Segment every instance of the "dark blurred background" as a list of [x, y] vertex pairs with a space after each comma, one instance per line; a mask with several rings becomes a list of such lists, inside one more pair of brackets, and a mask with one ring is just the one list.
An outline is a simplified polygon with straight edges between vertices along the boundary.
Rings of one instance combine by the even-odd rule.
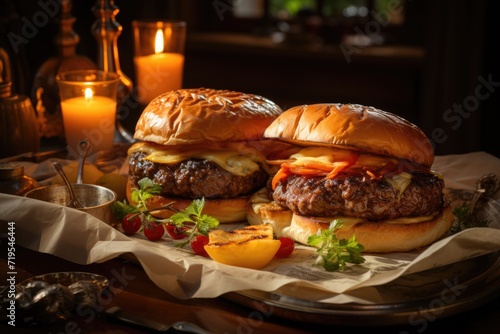
[[[400, 115], [420, 126], [433, 142], [437, 155], [485, 151], [500, 157], [500, 131], [498, 122], [500, 78], [498, 66], [500, 31], [493, 0], [412, 0], [234, 0], [115, 0], [120, 10], [116, 18], [123, 28], [118, 44], [121, 68], [134, 82], [133, 53], [131, 22], [135, 19], [180, 19], [188, 21], [188, 33], [185, 53], [184, 88], [203, 87], [235, 90], [262, 95], [274, 101], [284, 109], [301, 104], [335, 102], [371, 105]], [[44, 25], [40, 20], [32, 37], [20, 44], [18, 52], [9, 51], [13, 59], [15, 91], [31, 96], [34, 75], [43, 62], [58, 53], [54, 41], [58, 28], [56, 16]], [[27, 20], [33, 22], [44, 6], [61, 0], [0, 0], [1, 45], [9, 49], [8, 33], [15, 29], [21, 29]], [[74, 0], [72, 14], [76, 19], [73, 28], [80, 38], [76, 52], [96, 60], [96, 42], [89, 29], [96, 18], [91, 10], [96, 0]], [[132, 131], [141, 110], [133, 111], [123, 123]]]

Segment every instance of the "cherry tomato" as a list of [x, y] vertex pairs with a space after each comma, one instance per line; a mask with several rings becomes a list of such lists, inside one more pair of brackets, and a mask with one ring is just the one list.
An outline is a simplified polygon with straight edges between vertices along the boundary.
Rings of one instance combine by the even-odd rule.
[[128, 214], [122, 219], [121, 224], [123, 230], [126, 235], [133, 235], [138, 232], [142, 225], [142, 222], [140, 216], [135, 213], [132, 213]]
[[280, 247], [275, 255], [276, 258], [284, 258], [290, 256], [294, 250], [294, 242], [291, 238], [285, 237], [281, 237], [277, 239], [281, 242], [281, 243]]
[[179, 227], [173, 224], [167, 224], [166, 227], [166, 229], [171, 238], [176, 240], [178, 239], [182, 239], [187, 237], [186, 230], [188, 229], [185, 227]]
[[191, 247], [195, 253], [195, 254], [203, 256], [208, 257], [208, 253], [205, 251], [204, 246], [209, 243], [209, 239], [207, 236], [203, 235], [199, 235], [194, 238], [191, 242]]
[[151, 241], [156, 241], [161, 239], [164, 234], [165, 230], [163, 224], [159, 224], [152, 223], [145, 225], [144, 231], [144, 235]]

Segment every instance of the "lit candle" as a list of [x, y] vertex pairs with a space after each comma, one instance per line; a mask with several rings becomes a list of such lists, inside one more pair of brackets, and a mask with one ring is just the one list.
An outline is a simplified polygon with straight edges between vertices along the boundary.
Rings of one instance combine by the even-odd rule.
[[159, 95], [170, 90], [180, 89], [182, 85], [184, 59], [184, 55], [180, 53], [168, 52], [164, 52], [164, 41], [168, 43], [171, 39], [172, 31], [170, 27], [167, 27], [165, 37], [162, 29], [158, 29], [156, 33], [155, 44], [155, 54], [134, 57], [134, 62], [136, 71], [137, 97], [140, 103], [147, 104]]
[[92, 151], [96, 152], [100, 150], [108, 150], [113, 148], [115, 127], [116, 107], [116, 100], [108, 97], [100, 96], [95, 96], [91, 88], [85, 88], [85, 96], [68, 98], [68, 99], [61, 101], [61, 106], [66, 137], [68, 147], [75, 149], [78, 145], [79, 141], [83, 139], [88, 138], [92, 144]]

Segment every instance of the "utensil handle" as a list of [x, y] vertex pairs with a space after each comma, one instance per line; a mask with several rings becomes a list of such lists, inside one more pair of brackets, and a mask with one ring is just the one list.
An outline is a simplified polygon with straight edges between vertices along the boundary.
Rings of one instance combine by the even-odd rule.
[[122, 322], [143, 328], [150, 330], [153, 330], [159, 332], [165, 332], [171, 327], [162, 323], [147, 319], [124, 312], [123, 312], [121, 308], [115, 306], [110, 308], [105, 311], [109, 319], [117, 320]]
[[[61, 176], [63, 180], [66, 185], [69, 185], [70, 183], [67, 177], [66, 176], [61, 163], [58, 161], [54, 161], [53, 164], [54, 167], [59, 174]], [[71, 189], [67, 189], [71, 192], [69, 193], [72, 193], [72, 190]]]
[[80, 203], [76, 197], [70, 182], [69, 181], [66, 175], [60, 162], [59, 161], [55, 161], [54, 160], [53, 165], [56, 170], [62, 178], [65, 184], [70, 195], [70, 200], [67, 205], [68, 206], [74, 208], [83, 208], [84, 206]]
[[87, 139], [79, 141], [79, 146], [80, 150], [84, 153], [80, 153], [79, 157], [78, 168], [76, 183], [78, 184], [82, 184], [83, 182], [83, 170], [85, 161], [88, 151], [91, 146], [89, 141]]
[[159, 322], [133, 315], [129, 313], [122, 311], [120, 307], [115, 306], [106, 310], [105, 312], [110, 319], [118, 320], [132, 325], [159, 332], [182, 332], [198, 334], [211, 334], [209, 332], [192, 323], [183, 321], [176, 322], [171, 325], [167, 325]]

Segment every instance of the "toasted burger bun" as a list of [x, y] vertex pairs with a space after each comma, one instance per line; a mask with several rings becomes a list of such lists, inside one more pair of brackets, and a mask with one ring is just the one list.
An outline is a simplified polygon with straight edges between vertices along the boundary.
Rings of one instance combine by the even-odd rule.
[[151, 142], [163, 145], [186, 145], [261, 140], [265, 129], [282, 111], [280, 107], [271, 101], [261, 96], [232, 91], [201, 88], [195, 89], [182, 89], [168, 92], [155, 98], [146, 108], [139, 119], [135, 129], [134, 138], [139, 140]]
[[433, 146], [427, 136], [417, 126], [398, 116], [375, 108], [354, 104], [314, 104], [294, 107], [287, 110], [267, 128], [264, 134], [266, 138], [278, 139], [302, 146], [330, 146], [350, 149], [373, 154], [391, 156], [405, 159], [426, 167], [430, 168], [434, 160]]
[[[402, 252], [416, 249], [430, 244], [437, 240], [448, 232], [453, 222], [453, 216], [451, 208], [448, 206], [436, 216], [425, 222], [406, 224], [388, 221], [376, 222], [363, 222], [350, 226], [341, 227], [335, 234], [340, 239], [348, 239], [354, 235], [357, 241], [365, 247], [364, 251], [377, 253], [392, 252]], [[293, 214], [290, 226], [282, 230], [282, 235], [287, 236], [302, 243], [307, 244], [307, 238], [321, 230], [329, 228], [331, 222], [331, 218], [311, 218]]]
[[[391, 252], [402, 252], [412, 250], [429, 245], [437, 240], [447, 233], [451, 227], [454, 219], [451, 207], [447, 206], [435, 216], [422, 222], [404, 223], [404, 220], [372, 222], [364, 221], [354, 224], [345, 224], [334, 234], [340, 239], [348, 239], [354, 235], [357, 241], [364, 246], [364, 252], [382, 253]], [[342, 220], [342, 217], [308, 217], [297, 215], [273, 202], [263, 200], [263, 193], [256, 193], [252, 198], [252, 204], [247, 213], [248, 222], [252, 225], [269, 224], [273, 226], [277, 236], [288, 237], [307, 246], [308, 237], [328, 228], [331, 222], [336, 218]]]
[[[128, 191], [130, 200], [131, 189], [137, 188], [137, 182], [143, 177], [156, 178], [152, 181], [164, 187], [163, 195], [154, 196], [148, 204], [149, 210], [175, 201], [174, 206], [179, 209], [185, 208], [196, 198], [205, 197], [204, 213], [218, 218], [221, 223], [244, 221], [252, 189], [258, 189], [267, 178], [266, 155], [275, 152], [270, 140], [264, 140], [263, 135], [266, 128], [282, 111], [280, 107], [266, 98], [256, 95], [224, 90], [199, 88], [170, 91], [159, 96], [150, 103], [143, 112], [137, 123], [134, 138], [140, 140], [129, 149], [130, 166]], [[208, 171], [203, 162], [217, 165], [217, 171], [221, 170], [236, 186], [223, 188], [220, 184], [222, 178], [214, 179], [217, 172], [211, 173], [213, 183], [200, 185], [201, 180], [207, 182], [205, 178], [186, 183], [186, 173], [194, 173], [191, 165], [180, 171], [170, 171], [168, 175], [159, 176], [152, 170], [166, 165], [173, 166], [187, 161], [197, 166], [196, 172]], [[183, 178], [183, 187], [174, 188], [168, 178], [176, 178], [180, 173]], [[174, 213], [164, 209], [153, 214], [166, 219]], [[211, 189], [204, 192], [204, 186]], [[212, 191], [215, 188], [221, 192]], [[191, 193], [187, 193], [188, 187]]]

